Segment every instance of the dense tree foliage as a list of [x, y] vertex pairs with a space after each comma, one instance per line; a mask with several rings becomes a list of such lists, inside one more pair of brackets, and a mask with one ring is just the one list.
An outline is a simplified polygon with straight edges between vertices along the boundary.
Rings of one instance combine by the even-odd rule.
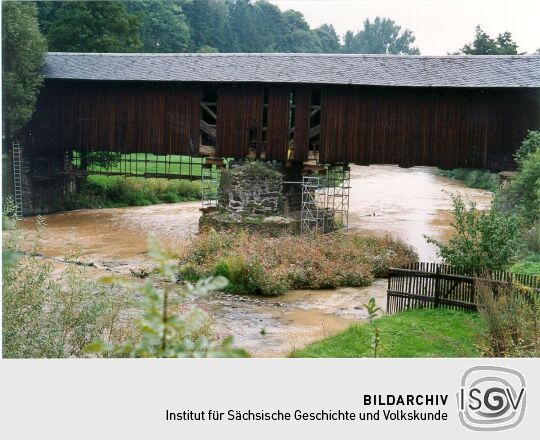
[[47, 37], [51, 49], [60, 51], [121, 52], [139, 51], [154, 52], [262, 52], [369, 53], [416, 54], [420, 52], [413, 45], [415, 38], [410, 30], [404, 30], [390, 19], [377, 17], [372, 21], [366, 20], [362, 29], [356, 33], [349, 31], [344, 38], [344, 45], [340, 45], [340, 39], [332, 25], [324, 24], [315, 29], [310, 28], [302, 13], [292, 10], [281, 11], [279, 7], [266, 0], [151, 0], [135, 1], [131, 0], [122, 2], [88, 1], [77, 2], [47, 1], [38, 3], [40, 28]]
[[36, 97], [43, 80], [40, 71], [43, 54], [46, 49], [46, 41], [39, 31], [36, 6], [32, 3], [2, 2], [2, 64], [3, 86], [3, 120], [6, 131], [16, 130], [25, 124], [30, 118], [33, 112], [36, 101]]
[[319, 40], [320, 49], [322, 53], [335, 53], [340, 52], [341, 48], [339, 38], [333, 26], [328, 24], [323, 24], [314, 31]]
[[255, 8], [249, 0], [238, 0], [230, 4], [229, 8], [230, 20], [232, 28], [238, 42], [240, 52], [259, 52], [263, 51], [261, 47], [261, 34], [259, 33], [255, 23]]
[[413, 32], [407, 29], [403, 31], [392, 19], [376, 17], [372, 23], [369, 19], [365, 20], [363, 29], [355, 34], [348, 32], [345, 39], [344, 52], [349, 53], [395, 54], [420, 54], [419, 49], [413, 46], [415, 39]]
[[82, 52], [132, 52], [141, 50], [144, 46], [141, 40], [142, 18], [136, 14], [129, 13], [127, 9], [127, 2], [98, 1], [86, 2], [63, 2], [57, 5], [47, 5], [48, 2], [38, 3], [43, 10], [40, 14], [41, 27], [47, 38], [50, 50], [55, 51]]
[[189, 26], [179, 3], [173, 0], [152, 1], [144, 0], [142, 1], [130, 1], [128, 4], [128, 11], [139, 16], [142, 22], [141, 33], [141, 37], [144, 52], [184, 52], [188, 49], [190, 41], [190, 33]]
[[469, 55], [517, 55], [518, 44], [512, 40], [512, 36], [510, 32], [506, 32], [499, 34], [495, 39], [491, 38], [478, 24], [475, 31], [475, 38], [470, 44], [466, 44], [458, 53]]
[[233, 52], [238, 51], [238, 47], [235, 34], [233, 34], [229, 17], [229, 10], [227, 4], [221, 0], [195, 0], [191, 1], [186, 1], [182, 3], [183, 10], [188, 20], [191, 36], [189, 47], [189, 52], [213, 52], [217, 51], [222, 52]]
[[454, 220], [451, 224], [453, 234], [445, 243], [431, 237], [426, 237], [427, 241], [438, 247], [438, 255], [443, 259], [445, 263], [464, 268], [479, 274], [486, 270], [505, 270], [518, 258], [522, 249], [522, 244], [519, 232], [521, 224], [518, 217], [512, 214], [502, 214], [494, 209], [484, 211], [477, 209], [475, 202], [466, 203], [458, 192], [457, 194], [451, 194], [453, 205]]
[[[518, 166], [518, 172], [497, 199], [496, 204], [503, 213], [511, 212], [511, 211], [519, 213], [525, 220], [528, 225], [535, 223], [540, 227], [540, 131], [530, 131], [515, 154], [515, 160]], [[537, 247], [540, 254], [540, 230], [537, 230], [538, 242]]]

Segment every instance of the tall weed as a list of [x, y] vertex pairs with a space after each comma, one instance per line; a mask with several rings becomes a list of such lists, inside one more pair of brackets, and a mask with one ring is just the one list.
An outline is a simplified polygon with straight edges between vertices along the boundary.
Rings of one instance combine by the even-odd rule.
[[517, 285], [512, 286], [482, 282], [476, 284], [478, 309], [481, 317], [485, 324], [486, 332], [480, 335], [481, 349], [484, 355], [490, 357], [538, 357], [540, 353], [540, 300], [537, 293], [531, 289]]

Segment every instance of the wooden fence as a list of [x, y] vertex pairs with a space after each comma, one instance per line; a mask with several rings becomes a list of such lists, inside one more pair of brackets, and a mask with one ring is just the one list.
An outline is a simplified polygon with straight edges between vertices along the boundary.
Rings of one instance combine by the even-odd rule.
[[513, 284], [517, 284], [531, 288], [540, 294], [540, 277], [515, 274], [503, 271], [493, 271], [479, 276], [461, 268], [442, 264], [418, 262], [404, 268], [390, 268], [389, 272], [387, 298], [387, 313], [394, 313], [411, 308], [431, 308], [444, 307], [465, 310], [476, 310], [476, 282], [482, 281], [492, 286], [509, 286]]

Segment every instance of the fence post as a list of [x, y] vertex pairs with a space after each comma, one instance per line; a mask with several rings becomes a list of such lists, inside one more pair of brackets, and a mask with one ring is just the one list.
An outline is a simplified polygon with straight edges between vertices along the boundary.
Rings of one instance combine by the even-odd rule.
[[435, 281], [434, 304], [434, 308], [438, 308], [439, 307], [440, 283], [440, 267], [438, 264], [436, 268]]
[[390, 306], [391, 308], [390, 301], [390, 296], [391, 296], [388, 292], [390, 292], [391, 286], [392, 270], [393, 269], [389, 268], [388, 283], [387, 292], [387, 302], [386, 311], [387, 313], [391, 313]]

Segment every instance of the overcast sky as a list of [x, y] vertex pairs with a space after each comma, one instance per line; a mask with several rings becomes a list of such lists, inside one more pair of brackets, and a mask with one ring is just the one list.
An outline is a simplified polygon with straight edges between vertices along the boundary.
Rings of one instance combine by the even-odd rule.
[[389, 17], [404, 28], [410, 28], [416, 37], [416, 43], [423, 55], [437, 55], [455, 51], [473, 39], [475, 26], [480, 23], [483, 29], [493, 37], [505, 31], [510, 31], [518, 44], [520, 52], [533, 52], [540, 47], [540, 0], [365, 0], [269, 0], [283, 10], [292, 9], [301, 11], [312, 28], [316, 27], [324, 23], [331, 23], [341, 38], [348, 29], [358, 31], [366, 17], [372, 19], [377, 16]]

